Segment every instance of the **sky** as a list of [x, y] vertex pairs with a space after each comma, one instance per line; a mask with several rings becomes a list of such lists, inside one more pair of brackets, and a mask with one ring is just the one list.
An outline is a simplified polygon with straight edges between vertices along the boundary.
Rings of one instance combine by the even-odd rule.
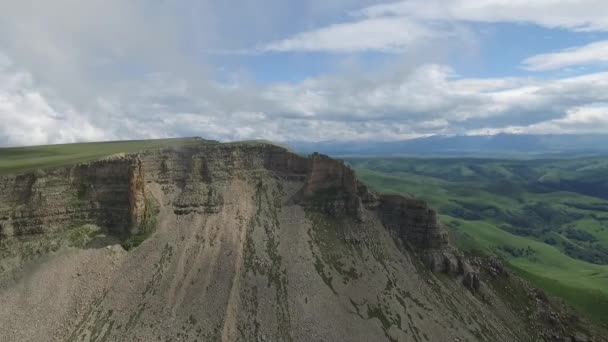
[[170, 0], [0, 0], [0, 146], [10, 146], [107, 140], [196, 136], [223, 141], [265, 139], [279, 142], [300, 141], [393, 141], [433, 135], [479, 135], [505, 133], [562, 134], [608, 133], [608, 0], [409, 0], [388, 2], [380, 0], [226, 0], [220, 1]]

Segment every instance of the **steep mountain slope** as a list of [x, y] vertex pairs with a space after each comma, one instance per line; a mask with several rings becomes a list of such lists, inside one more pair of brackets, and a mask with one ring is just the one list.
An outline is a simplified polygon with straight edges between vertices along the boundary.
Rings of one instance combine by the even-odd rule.
[[0, 311], [0, 341], [216, 341], [502, 341], [563, 340], [571, 337], [578, 341], [594, 334], [602, 341], [593, 328], [561, 312], [543, 296], [503, 270], [496, 261], [468, 260], [451, 246], [435, 212], [421, 201], [395, 196], [380, 196], [368, 190], [343, 163], [318, 154], [305, 158], [270, 144], [208, 144], [120, 155], [98, 161], [0, 177], [0, 232], [1, 236]]

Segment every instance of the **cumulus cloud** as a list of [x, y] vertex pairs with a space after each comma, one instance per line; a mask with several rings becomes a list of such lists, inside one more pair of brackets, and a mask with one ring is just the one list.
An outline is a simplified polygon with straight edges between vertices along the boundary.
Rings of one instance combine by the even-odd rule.
[[492, 122], [504, 125], [522, 124], [529, 125], [560, 117], [572, 108], [596, 102], [608, 101], [608, 73], [599, 73], [553, 80], [538, 80], [526, 78], [488, 79], [465, 79], [457, 77], [449, 67], [438, 65], [424, 65], [397, 77], [364, 80], [353, 78], [308, 80], [299, 84], [268, 88], [263, 95], [278, 104], [280, 113], [288, 113], [294, 117], [318, 120], [330, 120], [343, 122], [366, 121], [384, 122], [388, 125], [398, 122], [408, 125], [413, 132], [452, 133], [463, 133]]
[[608, 73], [597, 73], [554, 80], [538, 80], [530, 78], [498, 78], [472, 79], [459, 77], [449, 66], [431, 64], [402, 70], [392, 74], [353, 75], [347, 74], [312, 78], [298, 82], [249, 87], [242, 85], [228, 87], [218, 83], [206, 83], [202, 93], [199, 86], [183, 79], [160, 74], [145, 80], [125, 83], [112, 93], [105, 93], [83, 112], [56, 100], [50, 101], [27, 73], [3, 73], [5, 82], [0, 89], [0, 115], [7, 124], [0, 132], [5, 144], [24, 144], [117, 138], [144, 138], [197, 135], [220, 140], [269, 139], [277, 141], [364, 140], [397, 140], [432, 134], [461, 134], [481, 132], [596, 132], [606, 130], [606, 112], [604, 107], [589, 107], [590, 104], [608, 102]]
[[[164, 113], [157, 118], [162, 121], [161, 128], [184, 132], [184, 126], [217, 139], [243, 139], [266, 138], [280, 141], [299, 140], [395, 140], [430, 134], [463, 134], [493, 127], [534, 127], [542, 123], [561, 119], [578, 108], [585, 108], [590, 104], [608, 101], [608, 73], [598, 73], [552, 80], [540, 80], [529, 78], [499, 78], [471, 79], [459, 77], [448, 66], [431, 64], [404, 70], [397, 74], [368, 76], [360, 75], [331, 76], [307, 79], [301, 82], [277, 84], [251, 89], [238, 87], [218, 89], [215, 98], [195, 99], [194, 95], [185, 95], [183, 100], [191, 105], [189, 113], [176, 114]], [[557, 122], [560, 126], [542, 126], [547, 131], [552, 127], [558, 132], [568, 130], [583, 133], [606, 128], [600, 125], [583, 125], [570, 119]], [[147, 98], [145, 103], [156, 103], [163, 98]], [[228, 99], [245, 99], [227, 105]], [[604, 112], [597, 111], [594, 116], [601, 118]]]
[[[269, 0], [268, 11], [253, 0], [228, 0], [224, 2], [163, 2], [108, 0], [39, 2], [28, 0], [0, 3], [0, 145], [18, 145], [113, 139], [146, 138], [198, 135], [218, 140], [269, 139], [278, 141], [361, 140], [397, 140], [432, 134], [457, 134], [489, 129], [525, 129], [586, 132], [606, 129], [597, 103], [608, 102], [608, 73], [595, 73], [581, 76], [546, 80], [523, 77], [487, 78], [463, 78], [440, 57], [448, 45], [474, 44], [474, 36], [462, 23], [469, 21], [519, 21], [574, 30], [601, 29], [605, 5], [599, 2], [592, 12], [587, 10], [592, 1], [577, 1], [577, 11], [569, 7], [570, 2], [541, 0], [532, 4], [521, 1], [407, 1], [390, 5], [368, 7], [373, 0], [310, 1], [294, 7], [280, 0]], [[389, 52], [394, 59], [382, 67], [339, 69], [301, 80], [261, 83], [238, 77], [226, 83], [225, 65], [230, 70], [232, 58], [274, 58], [278, 56], [207, 56], [204, 51], [246, 49], [253, 45], [267, 52], [304, 51], [327, 51], [340, 58], [340, 53], [377, 51]], [[566, 63], [588, 63], [588, 58], [562, 57], [530, 58], [529, 68], [555, 68]], [[336, 15], [365, 7], [346, 18]]]
[[543, 71], [559, 69], [567, 67], [575, 66], [599, 64], [604, 64], [608, 62], [608, 41], [597, 41], [583, 46], [566, 49], [559, 52], [536, 55], [528, 58], [522, 62], [524, 69], [536, 71]]

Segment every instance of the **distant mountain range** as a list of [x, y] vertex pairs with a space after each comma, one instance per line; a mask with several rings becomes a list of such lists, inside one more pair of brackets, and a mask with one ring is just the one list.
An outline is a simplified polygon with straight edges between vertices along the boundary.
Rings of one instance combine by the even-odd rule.
[[497, 135], [459, 136], [434, 136], [409, 140], [386, 142], [339, 142], [335, 141], [313, 142], [290, 142], [289, 146], [294, 150], [301, 153], [307, 153], [318, 152], [336, 156], [397, 156], [402, 155], [415, 156], [419, 155], [448, 156], [481, 156], [485, 157], [498, 156], [545, 156], [560, 157], [604, 155], [608, 155], [608, 134], [584, 135], [565, 134], [559, 135], [498, 134]]

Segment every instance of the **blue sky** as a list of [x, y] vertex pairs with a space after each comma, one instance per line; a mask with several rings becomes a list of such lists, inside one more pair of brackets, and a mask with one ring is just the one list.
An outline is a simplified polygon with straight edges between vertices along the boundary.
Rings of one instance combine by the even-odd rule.
[[24, 145], [97, 140], [165, 137], [196, 135], [219, 140], [264, 139], [279, 141], [376, 141], [399, 140], [436, 134], [466, 134], [529, 133], [537, 134], [608, 133], [608, 3], [603, 0], [406, 0], [389, 2], [380, 0], [289, 1], [281, 0], [170, 1], [120, 0], [59, 0], [47, 2], [24, 0], [0, 3], [0, 145]]

